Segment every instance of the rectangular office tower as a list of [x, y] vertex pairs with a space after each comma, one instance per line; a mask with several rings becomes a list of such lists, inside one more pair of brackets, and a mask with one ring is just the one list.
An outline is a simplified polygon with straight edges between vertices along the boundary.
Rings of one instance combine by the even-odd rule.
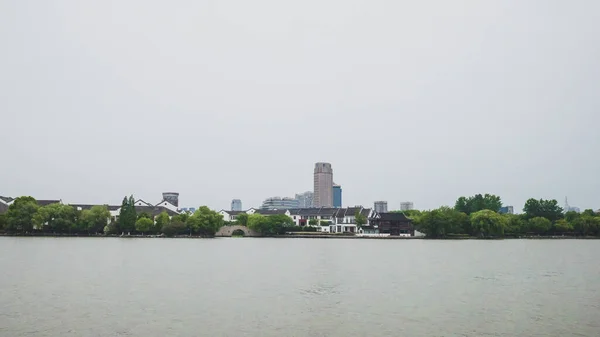
[[242, 201], [239, 199], [233, 199], [231, 203], [231, 211], [242, 211]]
[[401, 211], [405, 211], [412, 210], [414, 209], [414, 205], [413, 202], [401, 202], [400, 207]]
[[315, 164], [314, 173], [314, 207], [333, 207], [333, 173], [332, 168], [330, 163], [319, 162]]
[[387, 201], [375, 201], [374, 204], [374, 208], [375, 212], [380, 213], [384, 213], [388, 212], [388, 208]]
[[341, 186], [334, 183], [333, 186], [333, 207], [336, 208], [341, 208], [342, 206], [342, 190]]

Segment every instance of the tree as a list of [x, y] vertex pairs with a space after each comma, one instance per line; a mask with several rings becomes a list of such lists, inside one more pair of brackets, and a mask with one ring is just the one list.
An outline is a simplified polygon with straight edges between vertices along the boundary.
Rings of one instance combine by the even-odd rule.
[[119, 215], [119, 218], [117, 223], [118, 231], [123, 233], [126, 232], [133, 232], [135, 229], [135, 223], [137, 219], [137, 216], [135, 208], [135, 201], [132, 195], [128, 199], [126, 196], [123, 200]]
[[293, 220], [288, 216], [284, 214], [276, 214], [274, 215], [268, 216], [269, 221], [273, 224], [278, 225], [280, 225], [284, 227], [289, 227], [294, 225], [295, 224]]
[[295, 223], [290, 217], [284, 214], [278, 214], [272, 215], [267, 217], [269, 227], [267, 232], [262, 234], [271, 235], [278, 235], [285, 234], [288, 228], [293, 227]]
[[366, 216], [357, 211], [355, 214], [355, 222], [358, 228], [360, 228], [364, 226], [368, 222]]
[[412, 219], [421, 215], [423, 213], [419, 210], [407, 210], [403, 211], [393, 211], [391, 212], [398, 213], [402, 213], [407, 217]]
[[141, 212], [143, 213], [137, 214], [137, 219], [144, 218], [153, 219], [153, 217], [150, 213], [146, 212]]
[[135, 227], [137, 231], [142, 233], [143, 236], [144, 232], [149, 232], [152, 228], [155, 222], [151, 219], [146, 217], [140, 217], [136, 222]]
[[496, 212], [498, 212], [502, 206], [501, 198], [498, 196], [490, 194], [480, 195], [482, 194], [476, 194], [475, 196], [469, 197], [461, 197], [457, 199], [454, 209], [460, 212], [462, 212], [468, 215], [483, 210], [490, 210]]
[[33, 217], [36, 213], [39, 207], [36, 200], [31, 197], [28, 196], [24, 197], [17, 197], [9, 207], [5, 215], [6, 219], [5, 230], [9, 232], [16, 231], [20, 231], [24, 232], [33, 230]]
[[319, 225], [322, 226], [329, 226], [331, 225], [331, 221], [327, 220], [321, 220]]
[[573, 211], [569, 211], [565, 213], [564, 218], [570, 223], [572, 223], [582, 215], [577, 212]]
[[563, 210], [558, 204], [557, 200], [546, 200], [542, 199], [538, 200], [532, 198], [527, 200], [524, 206], [523, 210], [529, 220], [536, 217], [542, 217], [547, 219], [552, 222], [557, 220], [563, 218]]
[[502, 214], [505, 219], [505, 233], [514, 235], [526, 233], [528, 229], [528, 224], [526, 219], [524, 215], [510, 214]]
[[0, 214], [0, 230], [3, 230], [6, 224], [6, 214]]
[[96, 205], [89, 210], [85, 210], [82, 212], [80, 217], [81, 229], [88, 232], [88, 235], [91, 231], [96, 233], [103, 230], [108, 223], [111, 217], [110, 212], [106, 206]]
[[265, 235], [270, 232], [270, 225], [269, 221], [266, 216], [259, 214], [251, 214], [248, 218], [248, 223], [247, 227], [250, 229], [262, 234]]
[[427, 237], [434, 238], [446, 237], [449, 234], [465, 234], [469, 232], [464, 229], [466, 228], [470, 228], [469, 218], [466, 214], [449, 207], [439, 207], [441, 208], [423, 212], [415, 221], [416, 229], [421, 232], [426, 234]]
[[214, 236], [217, 231], [224, 225], [223, 216], [217, 212], [211, 210], [206, 206], [201, 206], [194, 214], [187, 219], [187, 225], [191, 233], [196, 232], [203, 236]]
[[491, 236], [500, 237], [504, 235], [505, 222], [506, 222], [505, 218], [501, 215], [491, 210], [484, 209], [471, 214], [470, 218], [471, 226], [472, 230], [475, 235], [483, 237], [487, 237]]
[[186, 224], [181, 221], [177, 219], [176, 219], [164, 225], [162, 229], [161, 230], [165, 235], [171, 237], [171, 236], [184, 233], [186, 230]]
[[310, 219], [308, 223], [310, 227], [311, 226], [317, 226], [318, 224], [318, 220], [316, 219]]
[[182, 213], [172, 216], [171, 221], [179, 221], [185, 223], [186, 223], [190, 216], [191, 216], [189, 213], [185, 212], [183, 213]]
[[552, 226], [552, 222], [548, 219], [544, 217], [535, 217], [528, 220], [529, 227], [529, 230], [536, 233], [540, 234], [548, 232], [551, 228]]
[[53, 232], [62, 233], [71, 232], [76, 226], [76, 214], [75, 210], [72, 206], [55, 203], [38, 208], [38, 209], [32, 219], [34, 225], [38, 228], [45, 230], [47, 229]]
[[155, 219], [155, 222], [153, 226], [152, 231], [155, 233], [160, 233], [162, 229], [164, 226], [169, 224], [170, 223], [170, 219], [168, 214], [166, 211], [162, 211]]
[[553, 226], [553, 229], [555, 233], [561, 233], [570, 232], [574, 229], [572, 225], [565, 219], [560, 219], [555, 222]]
[[103, 231], [105, 235], [116, 234], [117, 232], [117, 227], [116, 222], [111, 222], [111, 223], [105, 226], [103, 230]]
[[597, 234], [600, 230], [600, 217], [598, 217], [587, 215], [582, 215], [573, 221], [573, 225], [574, 229], [581, 235], [590, 235]]
[[585, 210], [580, 214], [583, 216], [589, 216], [593, 217], [596, 216], [595, 212], [591, 209], [587, 209]]
[[246, 226], [248, 225], [248, 221], [249, 215], [246, 213], [241, 213], [236, 216], [236, 220], [237, 224], [241, 225], [242, 226]]

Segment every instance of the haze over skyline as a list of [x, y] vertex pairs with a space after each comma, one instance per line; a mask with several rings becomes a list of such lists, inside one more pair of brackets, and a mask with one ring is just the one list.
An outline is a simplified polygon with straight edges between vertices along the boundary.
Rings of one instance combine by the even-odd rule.
[[181, 207], [204, 205], [217, 209], [229, 209], [232, 198], [242, 199], [244, 208], [259, 207], [264, 197], [289, 196], [312, 189], [314, 162], [332, 163], [334, 181], [342, 186], [344, 206], [362, 205], [372, 207], [375, 200], [388, 200], [389, 209], [398, 209], [401, 201], [413, 201], [418, 210], [453, 204], [458, 197], [491, 192], [520, 212], [527, 198], [552, 198], [582, 208], [600, 209], [600, 94], [600, 1], [405, 1], [308, 1], [291, 3], [269, 0], [176, 1], [136, 0], [89, 2], [65, 0], [49, 1], [0, 1], [0, 140], [3, 144], [0, 171], [0, 196], [30, 195], [42, 199], [58, 199], [73, 203], [120, 203], [123, 196], [132, 194], [149, 202], [158, 202], [163, 191], [179, 191]]

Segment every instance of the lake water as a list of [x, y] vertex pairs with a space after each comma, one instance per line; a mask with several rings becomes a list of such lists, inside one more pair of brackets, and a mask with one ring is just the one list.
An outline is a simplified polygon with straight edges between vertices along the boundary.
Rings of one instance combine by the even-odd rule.
[[600, 336], [600, 240], [534, 240], [470, 241], [301, 239], [232, 238], [202, 239], [40, 238], [2, 237], [0, 244], [0, 336], [129, 336], [152, 337], [175, 336], [334, 336], [338, 337], [373, 336]]

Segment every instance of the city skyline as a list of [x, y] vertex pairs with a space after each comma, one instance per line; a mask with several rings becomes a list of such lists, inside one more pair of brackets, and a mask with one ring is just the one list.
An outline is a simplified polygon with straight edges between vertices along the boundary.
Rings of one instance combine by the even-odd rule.
[[[215, 209], [228, 209], [232, 198], [242, 199], [246, 207], [259, 207], [264, 197], [311, 190], [314, 182], [310, 172], [315, 162], [331, 162], [335, 169], [335, 181], [344, 187], [343, 205], [371, 205], [376, 200], [387, 200], [390, 209], [409, 199], [419, 210], [454, 204], [457, 197], [491, 192], [520, 211], [527, 198], [564, 200], [564, 196], [581, 209], [600, 209], [600, 158], [594, 155], [600, 143], [599, 125], [600, 49], [597, 40], [599, 2], [475, 1], [457, 4], [443, 0], [432, 3], [371, 1], [349, 6], [339, 1], [277, 7], [277, 16], [259, 6], [237, 0], [219, 7], [205, 2], [185, 2], [175, 6], [167, 2], [131, 0], [114, 8], [103, 2], [39, 2], [32, 11], [29, 1], [11, 1], [0, 4], [0, 38], [4, 45], [0, 66], [2, 164], [0, 194], [82, 202], [119, 204], [124, 195], [151, 196], [170, 190], [179, 191], [181, 207], [205, 204]], [[180, 158], [178, 165], [156, 165], [160, 158]]]

